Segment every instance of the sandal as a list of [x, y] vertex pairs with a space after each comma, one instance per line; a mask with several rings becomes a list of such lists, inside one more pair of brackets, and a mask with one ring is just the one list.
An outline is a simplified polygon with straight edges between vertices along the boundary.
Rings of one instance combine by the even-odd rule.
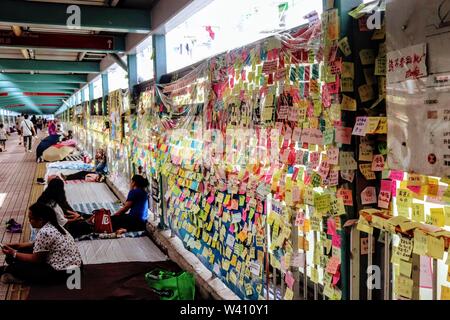
[[8, 232], [13, 233], [21, 233], [22, 231], [22, 225], [18, 223], [13, 219], [10, 219], [6, 224], [7, 227], [6, 228]]

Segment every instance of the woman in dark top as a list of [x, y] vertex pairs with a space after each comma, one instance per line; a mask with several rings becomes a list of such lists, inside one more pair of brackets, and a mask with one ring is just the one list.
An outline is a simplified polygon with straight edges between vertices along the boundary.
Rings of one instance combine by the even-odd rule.
[[77, 212], [71, 207], [66, 198], [64, 183], [60, 178], [54, 178], [49, 182], [47, 187], [39, 198], [37, 202], [42, 203], [54, 209], [57, 214], [58, 223], [68, 231], [73, 237], [77, 238], [83, 235], [89, 234], [93, 232], [93, 226], [86, 221], [90, 216], [88, 215], [83, 215]]
[[144, 231], [146, 227], [146, 223], [148, 218], [148, 194], [146, 190], [150, 184], [147, 179], [139, 175], [134, 175], [130, 184], [130, 190], [125, 205], [116, 212], [111, 218], [113, 230], [119, 234], [124, 232], [139, 231]]

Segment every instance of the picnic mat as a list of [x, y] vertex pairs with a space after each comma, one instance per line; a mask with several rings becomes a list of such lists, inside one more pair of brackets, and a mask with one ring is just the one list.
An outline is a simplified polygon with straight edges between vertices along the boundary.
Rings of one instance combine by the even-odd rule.
[[74, 184], [69, 184], [65, 185], [65, 189], [66, 195], [68, 201], [71, 206], [78, 204], [84, 203], [95, 203], [99, 202], [104, 203], [113, 203], [119, 200], [118, 199], [105, 183], [85, 182], [86, 183]]
[[154, 262], [167, 260], [167, 256], [147, 237], [142, 237], [138, 238], [103, 239], [97, 240], [76, 242], [81, 254], [82, 260], [85, 265], [110, 263], [129, 262]]
[[138, 300], [159, 300], [159, 296], [150, 290], [145, 281], [144, 277], [146, 273], [156, 268], [160, 268], [171, 271], [182, 271], [174, 262], [168, 261], [161, 261], [159, 262], [131, 262], [85, 265], [83, 270], [81, 282], [81, 290], [69, 290], [65, 283], [57, 285], [33, 285], [30, 290], [28, 300], [109, 300], [113, 299]]

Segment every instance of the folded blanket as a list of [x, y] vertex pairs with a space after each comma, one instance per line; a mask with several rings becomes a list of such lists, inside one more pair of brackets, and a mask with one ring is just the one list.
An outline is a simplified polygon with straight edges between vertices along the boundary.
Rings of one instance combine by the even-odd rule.
[[52, 162], [56, 161], [60, 161], [62, 160], [69, 155], [75, 150], [75, 148], [66, 146], [59, 148], [54, 147], [56, 146], [52, 146], [50, 147], [44, 151], [42, 157], [44, 161]]
[[48, 164], [47, 163], [47, 168], [52, 169], [62, 169], [80, 171], [91, 171], [95, 167], [91, 164], [87, 164], [79, 161], [65, 161], [63, 162], [56, 162]]

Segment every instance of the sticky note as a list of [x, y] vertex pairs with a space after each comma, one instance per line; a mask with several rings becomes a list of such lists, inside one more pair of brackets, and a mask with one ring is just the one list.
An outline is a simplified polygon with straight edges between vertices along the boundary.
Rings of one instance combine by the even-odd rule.
[[345, 56], [349, 56], [352, 53], [350, 45], [347, 37], [345, 37], [341, 39], [338, 44], [340, 49]]
[[375, 94], [372, 86], [367, 84], [366, 84], [359, 87], [358, 90], [361, 101], [362, 103], [367, 102], [374, 99], [375, 98]]
[[426, 255], [428, 248], [428, 240], [427, 235], [423, 232], [417, 229], [415, 230], [414, 231], [414, 238], [413, 249], [413, 253], [420, 255]]
[[443, 227], [445, 226], [445, 220], [444, 209], [442, 208], [431, 208], [430, 211], [430, 220], [434, 226]]
[[409, 299], [412, 299], [413, 286], [414, 284], [413, 280], [406, 277], [400, 275], [397, 280], [396, 283], [396, 293], [399, 295]]
[[413, 203], [412, 206], [412, 220], [418, 222], [423, 222], [425, 221], [425, 217], [424, 206], [423, 204]]
[[359, 167], [361, 173], [362, 173], [366, 180], [375, 180], [376, 178], [375, 174], [372, 170], [370, 162], [369, 164], [360, 164]]
[[441, 285], [441, 296], [440, 300], [450, 300], [450, 287], [443, 285]]
[[362, 142], [359, 146], [359, 160], [362, 161], [368, 161], [372, 162], [373, 158], [373, 149], [371, 145], [363, 143]]
[[427, 249], [427, 253], [429, 256], [439, 260], [443, 259], [444, 251], [445, 250], [444, 243], [444, 239], [442, 238], [438, 238], [431, 236], [427, 236], [427, 240], [428, 244]]
[[362, 49], [359, 54], [361, 62], [364, 65], [370, 65], [375, 63], [375, 54], [374, 50], [370, 49]]
[[400, 242], [395, 253], [401, 260], [409, 261], [412, 253], [413, 247], [413, 240], [403, 237], [401, 237]]
[[401, 275], [409, 278], [411, 277], [412, 269], [412, 263], [411, 263], [407, 261], [401, 260], [400, 263], [400, 273]]
[[357, 117], [356, 120], [355, 125], [353, 129], [352, 135], [363, 136], [365, 136], [367, 131], [368, 121], [368, 117]]
[[356, 100], [352, 98], [347, 96], [348, 95], [343, 95], [343, 96], [341, 104], [341, 110], [346, 111], [356, 111], [357, 109], [357, 104]]

